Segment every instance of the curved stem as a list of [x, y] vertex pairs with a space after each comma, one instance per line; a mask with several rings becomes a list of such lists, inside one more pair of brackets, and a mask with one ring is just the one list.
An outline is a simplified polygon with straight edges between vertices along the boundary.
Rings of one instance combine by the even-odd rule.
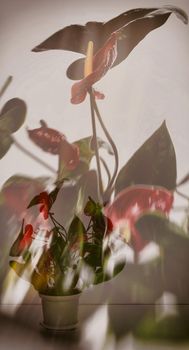
[[177, 188], [183, 185], [187, 182], [189, 181], [189, 173], [188, 173], [184, 176], [185, 177], [181, 179], [176, 186], [176, 188]]
[[9, 76], [6, 80], [1, 89], [0, 90], [0, 99], [8, 87], [9, 85], [12, 81], [13, 77], [11, 76]]
[[56, 174], [57, 173], [55, 169], [42, 160], [26, 149], [25, 148], [25, 147], [20, 144], [12, 135], [11, 137], [13, 142], [15, 146], [25, 154], [44, 167], [50, 171], [54, 174]]
[[[58, 231], [60, 233], [59, 229], [57, 225], [58, 224], [62, 229], [62, 225], [60, 225], [54, 217], [52, 213], [49, 213], [49, 215], [51, 219], [51, 220], [55, 227]], [[62, 238], [66, 241], [67, 241], [66, 235], [67, 237], [67, 233], [64, 227], [63, 230], [65, 234], [63, 234], [61, 233]]]
[[108, 186], [109, 184], [111, 179], [111, 175], [108, 167], [106, 163], [102, 157], [100, 157], [100, 160], [103, 165], [108, 177]]
[[63, 225], [62, 225], [54, 218], [54, 214], [53, 213], [49, 213], [52, 221], [53, 221], [54, 225], [55, 223], [57, 227], [57, 224], [65, 233], [67, 236], [67, 232]]
[[101, 117], [98, 107], [95, 100], [94, 101], [94, 107], [97, 117], [102, 128], [109, 142], [112, 147], [114, 153], [115, 159], [115, 164], [114, 173], [113, 173], [111, 181], [110, 181], [106, 190], [106, 194], [107, 193], [111, 194], [113, 190], [113, 185], [118, 171], [119, 161], [118, 153], [117, 148], [114, 142], [106, 128]]
[[99, 151], [97, 141], [96, 125], [94, 109], [95, 104], [95, 100], [92, 89], [89, 90], [90, 100], [91, 114], [92, 126], [93, 136], [94, 148], [96, 160], [97, 167], [98, 181], [98, 193], [99, 199], [101, 202], [103, 195], [103, 189], [101, 172], [100, 163]]

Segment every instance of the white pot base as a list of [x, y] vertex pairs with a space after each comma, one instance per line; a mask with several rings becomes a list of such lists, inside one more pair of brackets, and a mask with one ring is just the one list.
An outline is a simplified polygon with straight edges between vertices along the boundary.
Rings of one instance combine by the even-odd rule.
[[61, 333], [69, 331], [75, 331], [78, 327], [78, 323], [73, 324], [73, 325], [61, 327], [59, 328], [56, 326], [52, 327], [54, 326], [49, 326], [44, 323], [45, 322], [40, 322], [40, 326], [44, 329], [48, 331], [54, 332]]

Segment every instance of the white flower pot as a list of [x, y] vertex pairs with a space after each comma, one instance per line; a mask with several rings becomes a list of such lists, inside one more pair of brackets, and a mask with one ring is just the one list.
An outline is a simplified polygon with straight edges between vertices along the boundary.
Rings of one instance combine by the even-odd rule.
[[80, 294], [78, 294], [67, 296], [51, 296], [39, 294], [42, 302], [43, 319], [42, 326], [46, 328], [46, 329], [60, 331], [75, 329], [78, 324], [78, 318], [79, 300]]

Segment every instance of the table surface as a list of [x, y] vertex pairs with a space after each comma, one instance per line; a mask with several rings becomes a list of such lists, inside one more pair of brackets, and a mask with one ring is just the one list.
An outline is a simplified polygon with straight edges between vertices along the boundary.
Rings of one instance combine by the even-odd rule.
[[42, 350], [60, 349], [83, 350], [173, 350], [189, 350], [189, 340], [185, 341], [181, 340], [176, 342], [172, 340], [164, 341], [152, 341], [136, 338], [128, 327], [129, 323], [135, 322], [137, 316], [144, 312], [144, 308], [148, 307], [150, 310], [150, 305], [97, 305], [80, 304], [79, 309], [79, 325], [77, 330], [73, 331], [68, 331], [61, 334], [46, 332], [40, 325], [42, 318], [41, 304], [35, 304], [33, 305], [22, 305], [15, 307], [15, 305], [7, 305], [1, 306], [0, 323], [0, 349], [5, 350], [31, 350], [35, 349]]

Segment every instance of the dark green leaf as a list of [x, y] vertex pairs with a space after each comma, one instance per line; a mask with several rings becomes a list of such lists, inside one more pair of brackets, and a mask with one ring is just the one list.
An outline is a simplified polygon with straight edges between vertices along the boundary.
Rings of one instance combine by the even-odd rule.
[[83, 238], [86, 232], [85, 228], [82, 222], [79, 218], [80, 217], [75, 216], [70, 225], [68, 232], [68, 239], [72, 244], [76, 242], [80, 242], [81, 243], [83, 242]]
[[97, 267], [101, 267], [102, 265], [102, 245], [93, 244], [93, 243], [84, 242], [83, 249], [83, 255], [85, 263], [91, 266], [92, 267], [96, 270]]
[[145, 214], [140, 218], [136, 224], [136, 226], [140, 233], [143, 238], [149, 241], [154, 241], [159, 244], [163, 247], [173, 251], [177, 257], [180, 252], [180, 258], [181, 258], [189, 253], [189, 236], [183, 231], [181, 227], [176, 224], [169, 221], [166, 217], [159, 214]]
[[85, 215], [93, 217], [91, 216], [95, 216], [100, 214], [102, 209], [101, 206], [97, 203], [90, 197], [89, 198], [85, 207], [84, 210]]
[[121, 261], [123, 262], [116, 263], [114, 267], [113, 274], [112, 278], [113, 277], [114, 277], [120, 273], [124, 268], [126, 264], [126, 261]]
[[63, 184], [64, 180], [62, 181], [58, 181], [54, 190], [49, 193], [49, 197], [51, 205], [51, 207], [56, 200], [59, 192]]
[[52, 255], [54, 260], [59, 263], [60, 258], [64, 250], [65, 246], [65, 240], [60, 236], [58, 237], [54, 235], [50, 248], [51, 255]]
[[174, 147], [165, 123], [165, 121], [161, 126], [135, 153], [121, 170], [118, 175], [115, 185], [116, 194], [127, 187], [136, 184], [156, 185], [164, 187], [170, 190], [174, 189], [176, 185], [176, 159]]
[[23, 100], [16, 98], [12, 98], [14, 99], [9, 100], [4, 106], [1, 112], [0, 119], [0, 130], [6, 131], [8, 133], [13, 133], [15, 132], [21, 127], [25, 120], [26, 114], [26, 110], [27, 110], [25, 102]]
[[36, 195], [30, 202], [27, 208], [29, 208], [33, 206], [37, 205], [41, 202], [40, 199], [40, 195]]
[[2, 159], [8, 151], [11, 146], [13, 142], [9, 134], [5, 131], [0, 129], [0, 159]]

